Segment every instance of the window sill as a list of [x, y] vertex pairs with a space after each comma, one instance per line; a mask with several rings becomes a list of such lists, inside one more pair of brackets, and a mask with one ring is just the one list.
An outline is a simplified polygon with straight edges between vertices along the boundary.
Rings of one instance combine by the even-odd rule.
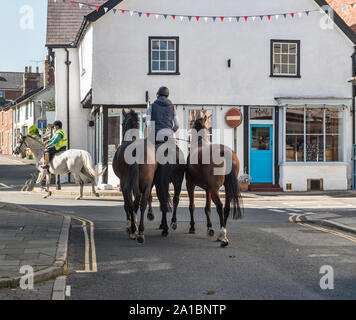
[[301, 75], [273, 75], [273, 74], [269, 76], [272, 78], [297, 78], [297, 79], [301, 78]]
[[169, 73], [167, 72], [168, 73], [162, 72], [150, 72], [146, 74], [149, 75], [169, 75], [167, 76], [172, 75], [180, 75], [180, 72]]

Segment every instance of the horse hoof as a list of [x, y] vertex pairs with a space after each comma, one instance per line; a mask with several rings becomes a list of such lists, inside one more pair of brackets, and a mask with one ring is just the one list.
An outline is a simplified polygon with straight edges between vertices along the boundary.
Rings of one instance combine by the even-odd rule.
[[219, 238], [217, 238], [216, 242], [221, 242], [223, 241]]
[[177, 223], [176, 222], [172, 222], [171, 225], [172, 230], [176, 230], [177, 228]]
[[137, 237], [137, 241], [139, 244], [143, 244], [145, 242], [145, 238], [144, 235], [138, 235]]
[[208, 232], [207, 231], [209, 237], [213, 237], [214, 235], [214, 230], [213, 229], [209, 229]]
[[229, 242], [226, 240], [224, 240], [220, 243], [222, 244], [220, 245], [222, 248], [228, 246]]
[[78, 196], [74, 199], [77, 200], [81, 200], [83, 198], [79, 196]]
[[130, 233], [130, 239], [132, 240], [136, 240], [137, 236], [136, 237], [136, 233]]
[[154, 220], [154, 216], [153, 213], [149, 213], [148, 212], [147, 217], [149, 221], [153, 221]]
[[191, 234], [195, 234], [195, 229], [190, 229], [189, 232]]
[[168, 231], [164, 230], [162, 232], [162, 236], [165, 237], [169, 236], [168, 235]]

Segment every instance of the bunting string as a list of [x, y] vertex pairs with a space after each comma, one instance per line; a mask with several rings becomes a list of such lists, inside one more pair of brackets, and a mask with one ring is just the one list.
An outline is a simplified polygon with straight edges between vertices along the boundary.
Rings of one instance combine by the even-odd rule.
[[[291, 12], [250, 15], [240, 15], [236, 16], [232, 15], [228, 16], [193, 15], [186, 15], [166, 13], [157, 13], [134, 10], [120, 9], [113, 8], [112, 10], [113, 14], [117, 14], [134, 16], [158, 19], [162, 17], [165, 19], [179, 20], [181, 21], [186, 20], [199, 22], [201, 18], [205, 22], [211, 21], [214, 22], [218, 21], [222, 22], [243, 21], [254, 21], [259, 18], [261, 20], [271, 21], [273, 19], [277, 20], [282, 17], [285, 19], [289, 18], [294, 19], [296, 16], [301, 17], [310, 15], [310, 13], [317, 12], [325, 13], [330, 16], [333, 9], [329, 5], [322, 8]], [[110, 9], [104, 5], [90, 4], [83, 2], [67, 0], [53, 0], [54, 3], [60, 2], [64, 4], [68, 4], [73, 7], [85, 8], [98, 12], [101, 10], [105, 13]], [[356, 2], [352, 3], [344, 4], [333, 8], [339, 8], [345, 13], [347, 13], [349, 9], [356, 9]]]

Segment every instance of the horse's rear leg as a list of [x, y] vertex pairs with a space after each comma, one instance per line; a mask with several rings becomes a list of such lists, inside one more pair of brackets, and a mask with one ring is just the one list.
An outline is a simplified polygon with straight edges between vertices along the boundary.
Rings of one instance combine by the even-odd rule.
[[194, 199], [194, 192], [195, 186], [192, 184], [187, 182], [187, 190], [189, 198], [189, 205], [190, 217], [191, 217], [189, 233], [192, 234], [196, 233], [195, 232], [195, 228], [194, 213], [195, 208]]
[[61, 190], [61, 186], [60, 175], [56, 175], [56, 181], [57, 187], [56, 188], [57, 190]]
[[94, 196], [99, 197], [99, 195], [96, 191], [95, 186], [95, 177], [93, 176], [83, 167], [83, 169], [81, 171], [85, 176], [91, 180], [92, 192]]
[[147, 216], [148, 220], [153, 221], [155, 217], [154, 216], [153, 210], [152, 207], [152, 187], [150, 193], [148, 200], [148, 205], [149, 207]]
[[137, 237], [137, 242], [143, 244], [145, 240], [144, 233], [144, 219], [145, 211], [147, 207], [148, 200], [150, 196], [150, 192], [151, 192], [150, 188], [147, 188], [143, 193], [141, 198], [140, 205], [140, 209], [141, 217], [140, 215], [139, 233]]
[[76, 197], [75, 200], [79, 200], [83, 198], [83, 191], [84, 183], [80, 176], [81, 175], [77, 173], [73, 173], [75, 180], [79, 183], [80, 187], [80, 192], [79, 196]]
[[211, 211], [211, 196], [210, 192], [206, 191], [206, 201], [205, 212], [207, 219], [207, 233], [210, 237], [214, 236], [214, 229], [212, 228], [212, 224], [210, 219]]
[[[223, 210], [223, 205], [220, 199], [218, 190], [215, 190], [211, 192], [212, 199], [214, 203], [216, 206], [217, 211], [219, 215], [221, 230], [220, 228], [220, 233], [218, 238], [217, 241], [221, 241], [221, 247], [224, 247], [228, 245], [228, 240], [226, 236], [226, 230], [224, 222], [225, 222]], [[227, 192], [226, 195], [226, 201], [230, 203], [231, 199], [229, 199]]]

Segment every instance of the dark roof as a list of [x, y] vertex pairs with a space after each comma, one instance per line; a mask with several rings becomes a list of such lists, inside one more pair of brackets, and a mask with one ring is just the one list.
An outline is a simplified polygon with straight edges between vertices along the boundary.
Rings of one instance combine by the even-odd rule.
[[103, 5], [107, 0], [85, 0], [84, 2], [92, 6], [91, 11], [85, 5], [80, 9], [77, 4], [73, 7], [68, 0], [65, 4], [61, 1], [54, 2], [53, 0], [48, 0], [47, 25], [47, 32], [46, 45], [54, 47], [57, 46], [66, 46], [73, 42], [82, 23], [84, 17], [94, 10], [95, 12], [95, 5]]
[[17, 72], [0, 72], [0, 89], [22, 90], [23, 82], [23, 74], [25, 73]]
[[43, 90], [43, 87], [39, 87], [41, 88], [34, 89], [30, 89], [24, 94], [19, 97], [13, 101], [13, 104], [17, 104], [20, 103], [25, 100], [29, 98], [39, 92]]

